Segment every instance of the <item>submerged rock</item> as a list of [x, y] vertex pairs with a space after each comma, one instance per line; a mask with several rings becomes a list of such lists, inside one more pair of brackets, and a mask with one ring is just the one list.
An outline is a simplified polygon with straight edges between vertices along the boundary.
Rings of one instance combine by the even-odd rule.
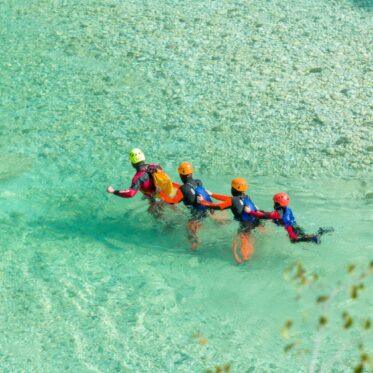
[[13, 178], [18, 176], [27, 171], [31, 168], [31, 164], [30, 160], [25, 157], [21, 155], [4, 155], [0, 157], [0, 180], [5, 180]]
[[338, 145], [343, 145], [351, 143], [351, 141], [348, 137], [344, 136], [341, 137], [337, 140], [335, 144]]
[[322, 68], [320, 67], [314, 67], [316, 68], [312, 68], [309, 70], [309, 74], [316, 73], [320, 73], [322, 72]]

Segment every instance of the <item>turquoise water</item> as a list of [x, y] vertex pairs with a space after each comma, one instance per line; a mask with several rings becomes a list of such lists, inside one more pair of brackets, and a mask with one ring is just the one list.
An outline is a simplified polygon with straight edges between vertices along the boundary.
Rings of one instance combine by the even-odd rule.
[[[354, 281], [345, 270], [353, 262], [362, 270], [373, 258], [373, 138], [372, 1], [364, 1], [164, 1], [0, 1], [0, 245], [2, 254], [0, 262], [0, 368], [6, 372], [202, 372], [229, 364], [232, 372], [347, 372], [360, 360], [356, 345], [363, 337], [368, 351], [373, 352], [372, 332], [362, 333], [359, 321], [373, 314], [372, 281], [366, 280], [366, 289], [356, 301], [350, 299], [346, 288], [327, 306], [315, 305], [315, 298]], [[229, 181], [236, 176], [248, 177], [252, 199], [262, 208], [271, 209], [271, 197], [275, 191], [288, 190], [298, 222], [311, 232], [322, 226], [335, 226], [335, 234], [324, 238], [321, 246], [290, 244], [283, 231], [267, 223], [265, 232], [256, 232], [256, 251], [251, 262], [237, 268], [230, 249], [237, 226], [233, 221], [223, 226], [208, 220], [202, 228], [200, 251], [190, 253], [185, 230], [188, 215], [184, 209], [170, 210], [164, 222], [155, 222], [146, 212], [146, 203], [139, 198], [124, 200], [106, 194], [107, 185], [126, 188], [134, 171], [127, 162], [127, 152], [134, 146], [142, 147], [149, 161], [160, 163], [177, 180], [176, 168], [180, 161], [190, 160], [210, 191], [229, 193]], [[301, 300], [297, 300], [297, 287], [282, 277], [287, 268], [299, 260], [309, 273], [318, 272], [319, 280], [302, 291]], [[300, 346], [285, 354], [281, 329], [287, 319], [294, 320], [293, 336]], [[341, 328], [341, 313], [348, 310], [356, 321], [351, 331]], [[315, 325], [320, 314], [326, 314], [331, 323], [320, 332]]]

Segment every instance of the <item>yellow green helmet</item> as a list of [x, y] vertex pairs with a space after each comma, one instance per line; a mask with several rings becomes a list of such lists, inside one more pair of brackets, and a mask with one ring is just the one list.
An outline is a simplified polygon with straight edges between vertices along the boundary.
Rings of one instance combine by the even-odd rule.
[[131, 150], [129, 154], [129, 159], [132, 164], [135, 164], [145, 160], [145, 156], [143, 152], [139, 149], [137, 148], [135, 148]]

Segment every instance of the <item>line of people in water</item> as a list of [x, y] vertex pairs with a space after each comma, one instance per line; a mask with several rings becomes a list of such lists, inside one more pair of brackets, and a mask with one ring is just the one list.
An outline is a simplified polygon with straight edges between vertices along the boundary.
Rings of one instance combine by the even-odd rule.
[[145, 155], [141, 150], [136, 148], [129, 153], [129, 159], [136, 172], [130, 187], [125, 190], [117, 190], [109, 186], [106, 191], [123, 198], [132, 198], [140, 191], [149, 204], [148, 210], [154, 217], [161, 217], [166, 203], [173, 205], [182, 202], [190, 210], [191, 216], [187, 224], [188, 236], [192, 250], [197, 250], [199, 243], [198, 232], [202, 225], [202, 221], [209, 216], [220, 222], [215, 214], [215, 210], [222, 210], [231, 209], [235, 220], [239, 222], [239, 228], [234, 240], [232, 249], [235, 260], [240, 264], [250, 259], [254, 252], [254, 239], [252, 233], [254, 229], [262, 225], [262, 220], [271, 220], [277, 225], [285, 228], [292, 243], [303, 242], [312, 242], [320, 245], [320, 236], [325, 233], [331, 232], [334, 228], [320, 228], [316, 234], [306, 234], [302, 228], [297, 225], [292, 211], [289, 206], [290, 198], [288, 194], [284, 192], [276, 193], [273, 197], [274, 211], [264, 211], [259, 209], [246, 193], [248, 189], [248, 184], [244, 178], [234, 178], [231, 183], [231, 196], [220, 195], [207, 191], [204, 187], [202, 181], [193, 177], [193, 166], [188, 162], [184, 162], [179, 165], [178, 170], [182, 184], [172, 182], [159, 164], [145, 164]]

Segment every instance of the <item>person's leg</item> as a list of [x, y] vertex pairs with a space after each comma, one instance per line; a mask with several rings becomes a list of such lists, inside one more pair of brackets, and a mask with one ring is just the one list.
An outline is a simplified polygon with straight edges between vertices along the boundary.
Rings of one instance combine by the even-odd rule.
[[318, 230], [318, 234], [321, 235], [334, 232], [334, 228], [332, 227], [320, 227]]
[[[242, 262], [250, 260], [250, 259], [253, 254], [255, 250], [254, 245], [254, 239], [251, 233], [251, 229], [246, 228], [240, 229], [235, 237], [233, 244], [233, 255], [238, 264], [241, 264]], [[239, 248], [240, 254], [238, 254], [238, 246]]]
[[295, 233], [300, 236], [306, 235], [306, 234], [303, 228], [297, 225], [292, 227], [294, 228], [293, 229], [294, 233]]
[[187, 225], [188, 237], [189, 240], [191, 244], [191, 249], [194, 251], [198, 249], [199, 241], [198, 236], [198, 232], [202, 225], [200, 221], [198, 220], [190, 220]]
[[317, 244], [320, 244], [320, 234], [306, 234], [304, 230], [299, 226], [295, 226], [293, 227], [293, 231], [297, 236], [297, 238], [291, 240], [292, 243], [303, 242], [313, 242]]
[[237, 252], [238, 240], [239, 234], [237, 234], [234, 239], [233, 241], [232, 252], [233, 250], [233, 255], [237, 263], [240, 264], [242, 263], [242, 261]]
[[240, 237], [241, 241], [241, 252], [243, 260], [246, 261], [250, 260], [255, 251], [254, 246], [254, 239], [252, 235], [248, 232], [244, 232], [246, 233], [241, 233]]
[[150, 199], [149, 202], [148, 212], [155, 218], [158, 219], [162, 218], [164, 210], [165, 205], [164, 201], [158, 201], [154, 199]]
[[250, 232], [242, 232], [240, 235], [241, 244], [241, 248], [240, 249], [243, 260], [246, 261], [250, 260], [255, 250], [254, 247], [254, 239]]
[[299, 235], [296, 239], [292, 241], [293, 243], [300, 242], [312, 242], [318, 244], [322, 243], [321, 242], [320, 238], [320, 234], [316, 234], [312, 235], [308, 234], [302, 234], [304, 235]]
[[230, 220], [224, 215], [221, 214], [224, 213], [222, 214], [226, 213], [224, 211], [221, 213], [217, 214], [216, 211], [212, 210], [209, 211], [209, 212], [212, 219], [216, 222], [220, 224], [225, 224], [229, 222]]

